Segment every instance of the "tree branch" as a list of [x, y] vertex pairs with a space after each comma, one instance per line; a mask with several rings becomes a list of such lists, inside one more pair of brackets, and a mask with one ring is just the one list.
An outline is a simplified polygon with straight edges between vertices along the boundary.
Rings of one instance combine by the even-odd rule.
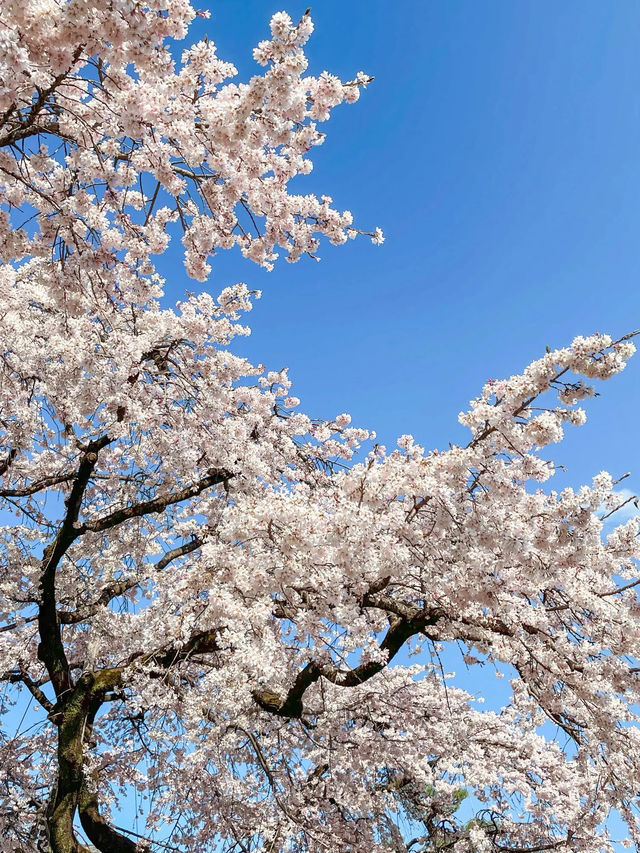
[[209, 475], [196, 483], [164, 496], [159, 496], [144, 502], [118, 510], [104, 517], [84, 523], [78, 530], [78, 536], [88, 531], [93, 532], [98, 532], [109, 529], [122, 523], [127, 520], [155, 513], [162, 513], [167, 507], [178, 503], [200, 494], [211, 486], [225, 482], [232, 478], [233, 474], [224, 470], [214, 470]]
[[140, 845], [118, 832], [110, 826], [100, 813], [97, 794], [90, 790], [87, 783], [83, 780], [78, 799], [78, 811], [82, 827], [92, 844], [102, 853], [140, 853], [146, 846]]
[[73, 67], [78, 60], [84, 48], [84, 44], [79, 44], [74, 52], [71, 65], [68, 69], [55, 77], [50, 85], [45, 89], [39, 91], [38, 96], [32, 105], [28, 115], [24, 121], [17, 127], [8, 133], [5, 137], [0, 139], [0, 147], [4, 147], [22, 139], [40, 132], [38, 129], [33, 126], [42, 108], [49, 97], [71, 71]]
[[16, 489], [4, 489], [0, 490], [0, 497], [26, 497], [34, 494], [48, 487], [72, 480], [76, 475], [75, 471], [67, 474], [53, 475], [34, 482], [31, 485]]
[[[97, 613], [100, 607], [106, 606], [112, 599], [124, 594], [142, 582], [146, 578], [138, 577], [138, 578], [119, 581], [109, 585], [104, 588], [95, 602], [73, 611], [60, 611], [58, 615], [61, 624], [75, 624], [86, 621]], [[201, 547], [203, 541], [197, 537], [192, 540], [165, 553], [161, 559], [151, 567], [155, 570], [162, 570], [174, 560]]]
[[20, 683], [24, 684], [35, 699], [48, 713], [52, 713], [55, 706], [46, 696], [40, 688], [40, 684], [32, 680], [29, 675], [21, 670], [16, 671], [11, 671], [0, 674], [0, 681], [6, 681], [10, 683]]
[[71, 492], [66, 501], [67, 512], [55, 540], [45, 549], [42, 562], [43, 568], [41, 579], [41, 600], [38, 622], [40, 637], [40, 643], [38, 647], [38, 657], [45, 664], [58, 699], [71, 688], [71, 681], [68, 663], [62, 641], [56, 605], [56, 570], [60, 560], [74, 540], [80, 535], [80, 531], [75, 528], [86, 488], [98, 459], [98, 452], [110, 443], [111, 439], [105, 435], [89, 444], [83, 453]]
[[315, 661], [309, 662], [298, 674], [292, 686], [284, 698], [270, 691], [254, 691], [253, 696], [258, 705], [269, 712], [288, 718], [300, 718], [303, 711], [303, 698], [307, 688], [322, 677], [339, 687], [353, 687], [365, 682], [384, 669], [391, 661], [406, 641], [416, 634], [423, 632], [426, 627], [435, 624], [440, 617], [439, 611], [420, 611], [412, 618], [392, 617], [390, 627], [379, 648], [381, 652], [386, 653], [384, 661], [367, 661], [347, 671], [332, 665], [320, 664]]

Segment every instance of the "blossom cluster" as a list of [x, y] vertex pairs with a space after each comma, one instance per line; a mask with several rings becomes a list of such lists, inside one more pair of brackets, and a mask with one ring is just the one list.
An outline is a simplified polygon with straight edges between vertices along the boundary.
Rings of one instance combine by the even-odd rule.
[[[205, 39], [184, 50], [177, 64], [165, 39], [182, 39], [195, 12], [186, 0], [87, 2], [83, 0], [9, 0], [0, 11], [0, 149], [0, 204], [8, 208], [0, 219], [1, 260], [12, 263], [30, 257], [79, 256], [95, 265], [96, 274], [122, 266], [147, 274], [154, 272], [151, 257], [166, 250], [174, 222], [182, 230], [186, 269], [191, 277], [204, 281], [211, 271], [210, 260], [220, 250], [238, 247], [245, 257], [270, 268], [281, 250], [290, 262], [317, 251], [321, 235], [335, 244], [344, 243], [352, 232], [353, 215], [331, 208], [331, 198], [288, 193], [289, 180], [312, 171], [308, 151], [325, 140], [318, 126], [340, 102], [353, 103], [370, 78], [361, 72], [346, 84], [324, 71], [317, 77], [306, 75], [307, 60], [302, 49], [313, 28], [307, 13], [297, 25], [284, 13], [276, 14], [271, 21], [272, 38], [256, 47], [255, 58], [268, 69], [245, 83], [229, 82], [238, 73], [233, 65], [218, 58], [214, 43]], [[376, 243], [382, 238], [379, 230], [370, 235]]]

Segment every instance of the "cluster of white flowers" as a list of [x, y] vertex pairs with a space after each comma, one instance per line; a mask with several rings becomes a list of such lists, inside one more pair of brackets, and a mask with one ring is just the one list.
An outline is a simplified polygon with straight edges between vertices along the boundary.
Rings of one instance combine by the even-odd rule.
[[[0, 146], [32, 138], [39, 140], [40, 151], [25, 169], [8, 153], [0, 177], [0, 202], [10, 203], [14, 213], [34, 205], [39, 211], [35, 227], [24, 228], [18, 215], [4, 218], [0, 241], [5, 262], [53, 252], [61, 257], [71, 252], [94, 253], [100, 266], [121, 263], [120, 248], [127, 246], [127, 264], [152, 270], [150, 256], [161, 253], [168, 243], [167, 224], [178, 220], [184, 231], [185, 263], [189, 276], [204, 281], [210, 273], [210, 259], [218, 250], [239, 247], [245, 256], [270, 268], [282, 249], [290, 261], [316, 252], [323, 234], [335, 245], [345, 241], [353, 218], [330, 207], [325, 199], [288, 194], [287, 182], [313, 168], [306, 152], [325, 139], [315, 122], [327, 120], [335, 105], [356, 100], [360, 88], [370, 79], [361, 72], [348, 84], [324, 72], [317, 77], [305, 76], [307, 62], [302, 49], [313, 28], [308, 14], [295, 26], [288, 15], [279, 12], [271, 21], [272, 39], [261, 43], [254, 54], [268, 69], [245, 85], [228, 82], [237, 72], [234, 66], [219, 59], [212, 41], [201, 41], [183, 52], [181, 66], [176, 68], [163, 38], [182, 38], [194, 13], [188, 2], [133, 3], [121, 0], [108, 4], [72, 0], [64, 3], [12, 2], [3, 4], [0, 37], [0, 113], [5, 111]], [[73, 141], [71, 155], [62, 158], [59, 140]], [[375, 243], [383, 241], [379, 228], [371, 236]], [[167, 202], [172, 215], [159, 215]]]

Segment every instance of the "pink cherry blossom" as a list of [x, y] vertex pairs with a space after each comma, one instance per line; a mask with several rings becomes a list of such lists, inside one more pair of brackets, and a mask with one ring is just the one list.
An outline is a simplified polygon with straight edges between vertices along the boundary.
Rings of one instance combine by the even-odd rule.
[[[614, 851], [605, 822], [613, 809], [626, 821], [627, 845], [640, 843], [638, 521], [602, 528], [620, 504], [616, 481], [604, 472], [578, 491], [541, 489], [555, 471], [546, 449], [586, 415], [577, 405], [594, 394], [592, 383], [616, 376], [635, 351], [630, 336], [591, 335], [545, 355], [509, 379], [489, 381], [459, 420], [471, 431], [468, 444], [430, 453], [407, 434], [390, 451], [379, 445], [345, 413], [320, 422], [301, 412], [287, 370], [267, 371], [228, 350], [257, 294], [241, 283], [164, 307], [165, 283], [152, 264], [180, 227], [187, 273], [204, 281], [219, 250], [233, 248], [262, 265], [315, 253], [324, 237], [336, 245], [361, 232], [330, 198], [288, 193], [288, 180], [310, 170], [307, 152], [325, 138], [317, 127], [341, 101], [353, 102], [370, 78], [361, 72], [346, 84], [327, 72], [308, 78], [302, 48], [314, 29], [308, 13], [297, 23], [280, 11], [253, 56], [266, 70], [242, 84], [209, 40], [190, 46], [175, 63], [166, 40], [183, 38], [196, 12], [186, 0], [5, 0], [0, 9], [0, 327], [1, 675], [4, 719], [20, 692], [30, 697], [33, 726], [4, 728], [0, 742], [0, 853], [27, 851], [127, 853], [150, 849], [331, 853], [539, 851]], [[487, 709], [443, 668], [441, 652], [457, 647], [466, 665], [510, 682], [502, 708]], [[122, 825], [133, 797], [145, 797], [140, 823]], [[418, 828], [412, 839], [397, 828], [400, 815]], [[458, 809], [467, 794], [470, 818]]]

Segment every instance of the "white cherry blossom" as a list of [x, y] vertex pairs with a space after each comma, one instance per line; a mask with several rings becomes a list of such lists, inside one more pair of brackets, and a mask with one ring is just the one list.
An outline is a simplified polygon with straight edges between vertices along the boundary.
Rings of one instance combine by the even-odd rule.
[[[33, 726], [4, 729], [0, 741], [0, 852], [118, 853], [155, 849], [327, 853], [613, 851], [606, 820], [613, 809], [626, 821], [626, 844], [639, 845], [640, 735], [638, 520], [602, 530], [619, 503], [618, 482], [604, 472], [579, 490], [541, 488], [555, 472], [546, 449], [586, 415], [577, 405], [593, 395], [592, 383], [618, 374], [634, 351], [631, 337], [581, 336], [505, 380], [488, 382], [460, 420], [472, 433], [468, 444], [430, 453], [407, 434], [394, 449], [360, 447], [374, 437], [344, 414], [319, 422], [301, 413], [287, 371], [267, 371], [228, 350], [257, 294], [238, 284], [164, 307], [164, 282], [152, 265], [180, 227], [188, 274], [206, 280], [217, 251], [234, 248], [262, 265], [315, 253], [323, 236], [336, 245], [360, 232], [330, 198], [288, 193], [288, 180], [311, 169], [307, 152], [325, 138], [317, 127], [341, 101], [353, 102], [370, 78], [361, 72], [346, 84], [327, 72], [308, 78], [302, 48], [314, 29], [308, 14], [297, 23], [281, 11], [253, 55], [266, 71], [242, 84], [209, 40], [190, 46], [176, 65], [165, 40], [183, 38], [196, 12], [186, 0], [4, 0], [0, 8], [0, 482], [2, 562], [0, 566], [0, 670], [5, 720], [20, 692], [32, 699]], [[510, 683], [502, 708], [487, 708], [442, 666], [442, 653], [458, 647], [467, 666]], [[135, 792], [148, 797], [140, 824], [120, 826], [117, 810]]]

